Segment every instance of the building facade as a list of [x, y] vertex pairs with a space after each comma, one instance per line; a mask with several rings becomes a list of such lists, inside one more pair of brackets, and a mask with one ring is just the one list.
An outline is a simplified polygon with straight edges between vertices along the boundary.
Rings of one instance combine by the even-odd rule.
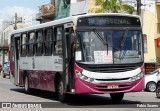
[[9, 61], [9, 50], [10, 40], [10, 36], [12, 32], [14, 29], [13, 28], [14, 26], [9, 24], [8, 22], [4, 22], [3, 24], [5, 24], [1, 33], [0, 38], [1, 38], [0, 41], [0, 64], [4, 64], [2, 63]]
[[15, 27], [18, 29], [28, 26], [32, 25], [32, 17], [28, 16], [25, 16], [21, 17], [17, 17], [17, 20], [16, 25], [14, 21], [16, 20], [10, 21], [3, 21], [2, 25], [3, 24], [2, 28], [3, 27], [1, 32], [0, 35], [0, 64], [4, 64], [2, 63], [9, 61], [9, 51], [10, 51], [9, 47], [11, 42], [10, 37], [11, 39], [11, 34], [15, 29]]
[[[160, 0], [147, 0], [141, 3], [143, 3], [142, 9], [142, 13], [143, 12], [141, 16], [142, 16], [143, 33], [146, 35], [146, 45], [145, 50], [146, 50], [144, 54], [144, 61], [146, 65], [147, 74], [153, 71], [155, 69], [159, 67], [160, 67]], [[147, 68], [148, 66], [148, 70]]]

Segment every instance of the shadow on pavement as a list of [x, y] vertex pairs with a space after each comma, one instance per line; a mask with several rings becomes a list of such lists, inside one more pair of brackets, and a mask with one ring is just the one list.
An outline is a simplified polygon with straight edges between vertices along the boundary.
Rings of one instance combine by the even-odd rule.
[[[57, 106], [68, 107], [82, 107], [91, 108], [95, 107], [104, 108], [130, 108], [132, 104], [133, 105], [134, 105], [135, 108], [137, 104], [141, 104], [141, 102], [139, 101], [125, 100], [125, 99], [121, 101], [112, 101], [110, 97], [106, 97], [103, 95], [95, 95], [91, 94], [79, 95], [74, 95], [68, 94], [67, 96], [67, 100], [63, 103], [58, 102]], [[58, 100], [55, 94], [56, 93], [45, 91], [37, 90], [33, 90], [31, 94], [30, 95], [39, 97], [51, 100], [56, 101]], [[15, 89], [10, 89], [10, 90], [21, 93], [25, 93], [23, 88], [13, 88]], [[125, 95], [124, 96], [125, 98]]]
[[[45, 99], [56, 100], [57, 102], [56, 94], [52, 92], [39, 90], [35, 89], [32, 89], [30, 93], [27, 95], [30, 95], [43, 98]], [[9, 89], [12, 91], [19, 92], [17, 93], [22, 93], [26, 94], [24, 90], [24, 88], [15, 88], [13, 89]]]

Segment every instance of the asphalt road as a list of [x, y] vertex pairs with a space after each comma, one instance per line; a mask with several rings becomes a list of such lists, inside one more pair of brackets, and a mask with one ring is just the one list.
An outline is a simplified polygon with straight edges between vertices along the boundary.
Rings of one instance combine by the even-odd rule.
[[[97, 111], [102, 110], [107, 111], [105, 110], [114, 111], [134, 111], [132, 110], [139, 111], [159, 111], [160, 109], [160, 99], [156, 98], [155, 92], [142, 92], [130, 93], [126, 93], [122, 101], [120, 102], [113, 102], [110, 98], [110, 96], [106, 94], [102, 95], [68, 95], [68, 97], [67, 102], [63, 103], [60, 103], [57, 99], [54, 93], [45, 91], [35, 90], [29, 95], [24, 92], [23, 88], [16, 87], [16, 86], [12, 84], [8, 78], [2, 78], [0, 75], [0, 100], [1, 104], [4, 103], [8, 103], [25, 105], [32, 104], [40, 104], [42, 107], [42, 109], [33, 109], [31, 110], [33, 111], [46, 111], [50, 110], [63, 111], [90, 111]], [[18, 111], [19, 110], [27, 110], [27, 111], [32, 109], [22, 108], [24, 107], [24, 106], [20, 109], [16, 109], [18, 108], [12, 109], [6, 109], [0, 108], [0, 111], [3, 110], [7, 111], [12, 110]]]

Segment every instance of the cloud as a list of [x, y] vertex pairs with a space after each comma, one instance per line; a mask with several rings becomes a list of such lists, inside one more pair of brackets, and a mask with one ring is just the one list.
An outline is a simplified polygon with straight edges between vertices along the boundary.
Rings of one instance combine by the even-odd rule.
[[[37, 12], [38, 14], [37, 10], [36, 10], [29, 8], [17, 6], [13, 6], [13, 7], [8, 6], [2, 9], [0, 9], [0, 26], [1, 26], [3, 25], [1, 25], [3, 21], [13, 21], [15, 16], [15, 13], [17, 13], [17, 16], [21, 17], [26, 16], [35, 16], [36, 14]], [[0, 28], [1, 30], [1, 27]]]

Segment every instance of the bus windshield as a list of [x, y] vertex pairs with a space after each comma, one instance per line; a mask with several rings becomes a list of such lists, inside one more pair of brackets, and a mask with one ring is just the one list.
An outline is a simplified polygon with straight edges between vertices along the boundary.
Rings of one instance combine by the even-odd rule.
[[140, 30], [128, 30], [130, 29], [122, 30], [99, 30], [95, 29], [97, 30], [85, 31], [77, 31], [78, 37], [76, 44], [77, 48], [75, 56], [76, 61], [79, 62], [87, 64], [121, 64], [134, 63], [138, 63], [143, 61], [142, 50], [142, 40], [141, 38], [142, 34]]

